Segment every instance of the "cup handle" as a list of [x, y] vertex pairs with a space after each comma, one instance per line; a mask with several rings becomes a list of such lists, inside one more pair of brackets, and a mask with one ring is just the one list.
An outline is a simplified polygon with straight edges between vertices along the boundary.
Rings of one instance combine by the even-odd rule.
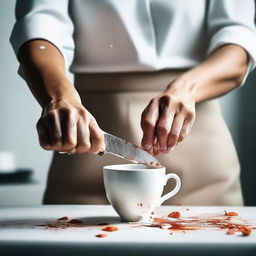
[[161, 197], [159, 201], [158, 206], [161, 206], [162, 203], [173, 196], [179, 191], [181, 186], [181, 182], [180, 178], [176, 174], [172, 173], [165, 175], [165, 186], [167, 182], [167, 181], [172, 178], [176, 180], [176, 185], [174, 189], [165, 195]]

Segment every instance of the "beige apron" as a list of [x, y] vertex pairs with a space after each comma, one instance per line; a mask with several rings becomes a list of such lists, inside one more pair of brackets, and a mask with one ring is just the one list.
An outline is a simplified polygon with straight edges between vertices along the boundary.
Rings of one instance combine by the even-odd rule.
[[[223, 120], [217, 100], [212, 100], [196, 104], [196, 119], [190, 135], [169, 154], [157, 157], [166, 168], [168, 172], [178, 173], [182, 182], [182, 187], [179, 193], [164, 203], [167, 204], [198, 205], [239, 205], [243, 203], [239, 179], [240, 167], [231, 136]], [[95, 117], [99, 125], [104, 131], [114, 134], [139, 145], [142, 135], [140, 124], [141, 113], [151, 99], [165, 89], [168, 84], [183, 71], [175, 71], [170, 71], [108, 74], [83, 74], [75, 76], [75, 85], [85, 106]], [[66, 155], [55, 153], [53, 158], [48, 177], [47, 186], [44, 197], [44, 204], [108, 204], [104, 190], [102, 176], [102, 166], [110, 164], [128, 163], [126, 161], [110, 155], [101, 156], [88, 154]], [[175, 185], [170, 182], [165, 188], [165, 193]]]

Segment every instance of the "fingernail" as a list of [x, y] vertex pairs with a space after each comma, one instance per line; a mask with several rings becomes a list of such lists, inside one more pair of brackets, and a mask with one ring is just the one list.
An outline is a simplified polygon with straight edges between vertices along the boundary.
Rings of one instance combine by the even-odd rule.
[[167, 151], [167, 147], [165, 146], [166, 147], [162, 147], [161, 146], [160, 151], [163, 153]]
[[158, 150], [154, 150], [153, 153], [155, 155], [157, 155], [161, 152]]
[[149, 144], [145, 144], [147, 145], [144, 145], [144, 149], [147, 150], [151, 150], [149, 149], [153, 146]]
[[191, 127], [189, 125], [186, 130], [186, 136], [189, 135]]
[[168, 149], [169, 152], [174, 150], [175, 146], [171, 146], [173, 147], [169, 146]]

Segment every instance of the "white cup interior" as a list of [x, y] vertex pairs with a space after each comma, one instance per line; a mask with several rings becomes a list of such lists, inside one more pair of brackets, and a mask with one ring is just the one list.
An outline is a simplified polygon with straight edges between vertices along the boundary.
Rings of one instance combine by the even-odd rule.
[[119, 165], [112, 165], [104, 166], [105, 171], [106, 170], [127, 171], [147, 171], [158, 170], [165, 169], [164, 167], [158, 168], [152, 168], [142, 164], [121, 164]]

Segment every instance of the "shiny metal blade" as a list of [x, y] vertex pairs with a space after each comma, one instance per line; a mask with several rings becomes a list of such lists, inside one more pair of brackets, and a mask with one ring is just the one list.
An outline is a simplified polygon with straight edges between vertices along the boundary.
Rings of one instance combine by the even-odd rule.
[[124, 140], [111, 134], [105, 133], [104, 136], [106, 148], [104, 153], [109, 153], [133, 162], [148, 165], [146, 166], [161, 167], [161, 165], [155, 157], [146, 151], [131, 143], [127, 142]]

